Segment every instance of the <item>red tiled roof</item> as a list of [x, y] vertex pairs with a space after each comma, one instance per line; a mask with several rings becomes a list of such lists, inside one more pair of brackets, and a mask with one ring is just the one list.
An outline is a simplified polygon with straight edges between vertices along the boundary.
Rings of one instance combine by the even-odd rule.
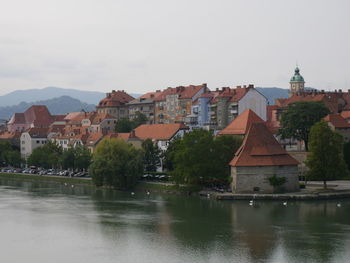
[[347, 111], [343, 111], [339, 114], [345, 119], [349, 119], [350, 117], [350, 110], [345, 110]]
[[84, 113], [80, 112], [70, 112], [72, 113], [68, 113], [65, 117], [64, 120], [69, 121], [73, 119], [79, 115]]
[[54, 120], [50, 113], [45, 105], [33, 105], [28, 109], [24, 112], [26, 123], [33, 123], [35, 128], [36, 127], [48, 127], [53, 121]]
[[135, 99], [124, 91], [114, 91], [114, 89], [111, 93], [107, 93], [107, 94], [106, 98], [102, 99], [99, 103], [97, 107], [112, 107], [121, 106]]
[[220, 135], [245, 135], [247, 132], [249, 128], [252, 123], [264, 123], [264, 122], [255, 112], [250, 109], [247, 109], [230, 123], [230, 124], [218, 133]]
[[188, 129], [188, 127], [181, 123], [175, 123], [173, 124], [144, 124], [139, 126], [134, 130], [135, 132], [136, 137], [137, 137], [144, 140], [148, 138], [156, 140], [170, 140], [179, 130]]
[[119, 138], [125, 141], [129, 141], [128, 140], [130, 137], [130, 133], [111, 133], [104, 136], [104, 138], [110, 139], [115, 138]]
[[52, 115], [54, 121], [64, 121], [66, 116], [67, 115]]
[[46, 138], [49, 130], [49, 128], [30, 128], [30, 129], [26, 131], [32, 138]]
[[86, 140], [86, 145], [89, 146], [93, 146], [97, 143], [103, 138], [103, 134], [100, 132], [92, 132], [91, 134], [90, 132]]
[[231, 160], [230, 165], [233, 166], [288, 166], [293, 166], [298, 165], [298, 161], [291, 157], [280, 145], [268, 129], [264, 123], [253, 123], [250, 128], [244, 140], [242, 145], [235, 154], [234, 158]]
[[45, 105], [34, 105], [30, 107], [23, 113], [15, 113], [11, 118], [11, 119], [8, 124], [31, 124], [35, 127], [48, 127], [54, 120], [53, 116], [50, 113]]
[[4, 131], [6, 132], [2, 132], [0, 135], [0, 139], [9, 139], [20, 138], [21, 134], [21, 132], [15, 131], [17, 132], [12, 132]]
[[339, 114], [330, 114], [325, 117], [324, 118], [325, 121], [330, 123], [336, 128], [350, 128], [350, 124]]
[[203, 85], [178, 86], [180, 87], [172, 88], [168, 88], [164, 90], [155, 97], [155, 101], [161, 101], [165, 100], [167, 95], [179, 94], [179, 99], [190, 99], [202, 89], [206, 89], [207, 88], [206, 84], [202, 84]]
[[148, 99], [150, 100], [154, 99], [160, 95], [161, 95], [162, 91], [158, 91], [154, 92], [149, 92], [145, 94], [138, 98], [141, 99]]

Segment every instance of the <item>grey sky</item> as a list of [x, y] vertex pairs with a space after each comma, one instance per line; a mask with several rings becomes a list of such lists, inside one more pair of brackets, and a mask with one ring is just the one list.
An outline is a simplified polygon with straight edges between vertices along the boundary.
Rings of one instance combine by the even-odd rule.
[[0, 0], [0, 95], [19, 89], [40, 88], [48, 86], [102, 91], [106, 92], [112, 89], [123, 89], [130, 92], [138, 93], [180, 85], [208, 83], [210, 88], [253, 83], [257, 86], [275, 86], [288, 89], [288, 83], [297, 61], [306, 81], [306, 85], [321, 89], [350, 89], [350, 1], [346, 0], [296, 0], [292, 1], [272, 0], [213, 0], [209, 1], [203, 0], [64, 0]]

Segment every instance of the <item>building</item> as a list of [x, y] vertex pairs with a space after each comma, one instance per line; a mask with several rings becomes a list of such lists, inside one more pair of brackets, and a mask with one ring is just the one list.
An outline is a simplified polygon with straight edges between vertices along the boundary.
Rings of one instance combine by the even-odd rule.
[[161, 150], [165, 151], [167, 148], [171, 140], [178, 136], [182, 137], [189, 129], [188, 127], [181, 123], [175, 123], [171, 124], [144, 124], [134, 129], [135, 136], [142, 140], [150, 139], [156, 143]]
[[15, 113], [7, 124], [7, 130], [10, 132], [14, 132], [18, 131], [22, 132], [34, 127], [39, 128], [46, 128], [50, 126], [54, 122], [60, 120], [61, 116], [55, 117], [55, 115], [51, 115], [46, 106], [44, 105], [34, 105], [29, 108], [23, 113]]
[[113, 116], [118, 120], [124, 118], [128, 118], [129, 115], [128, 110], [128, 103], [133, 100], [135, 99], [123, 90], [119, 91], [112, 90], [112, 92], [111, 93], [107, 93], [105, 98], [101, 100], [96, 108], [96, 112], [103, 114], [109, 114]]
[[238, 86], [233, 89], [226, 87], [215, 91], [221, 91], [218, 95], [214, 96], [209, 102], [210, 121], [209, 122], [212, 127], [212, 129], [216, 129], [220, 130], [226, 127], [230, 122], [247, 109], [252, 109], [261, 119], [266, 120], [266, 116], [267, 98], [264, 96], [254, 88], [254, 85], [242, 86], [244, 87]]
[[27, 159], [32, 153], [34, 149], [42, 146], [46, 144], [48, 140], [48, 136], [49, 128], [31, 128], [21, 134], [20, 141], [20, 150], [22, 158]]
[[269, 178], [275, 176], [279, 178], [282, 177], [286, 178], [286, 182], [280, 187], [287, 192], [294, 192], [299, 190], [298, 169], [298, 162], [287, 153], [280, 145], [264, 123], [253, 123], [250, 127], [241, 147], [237, 151], [234, 157], [230, 163], [232, 180], [232, 192], [237, 193], [272, 193], [276, 190], [269, 182]]
[[147, 117], [149, 125], [155, 122], [155, 117], [154, 119], [155, 113], [155, 98], [159, 96], [162, 93], [159, 90], [155, 92], [151, 92], [147, 93], [140, 97], [129, 102], [128, 101], [129, 113], [129, 119], [132, 120], [135, 118], [137, 112], [139, 112], [143, 114]]
[[296, 67], [295, 70], [295, 72], [290, 81], [290, 95], [294, 95], [298, 93], [303, 93], [305, 86], [304, 88], [305, 83], [304, 78], [300, 75], [300, 71], [298, 67]]
[[248, 130], [253, 123], [265, 123], [265, 121], [260, 118], [254, 111], [250, 109], [246, 109], [246, 110], [231, 122], [231, 123], [218, 133], [218, 135], [237, 135], [244, 136], [247, 134]]
[[337, 132], [342, 135], [345, 142], [348, 142], [350, 138], [350, 123], [347, 122], [347, 120], [343, 118], [341, 114], [328, 114], [324, 119], [332, 130]]
[[155, 117], [154, 122], [159, 124], [166, 123], [176, 123], [185, 122], [187, 116], [191, 115], [191, 111], [193, 102], [202, 94], [208, 90], [206, 83], [201, 85], [180, 86], [175, 88], [168, 88], [162, 91], [155, 99]]

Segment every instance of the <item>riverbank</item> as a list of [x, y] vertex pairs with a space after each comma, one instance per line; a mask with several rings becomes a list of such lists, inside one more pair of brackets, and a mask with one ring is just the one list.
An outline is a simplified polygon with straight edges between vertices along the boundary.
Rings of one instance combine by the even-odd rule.
[[[60, 184], [69, 184], [96, 187], [92, 182], [91, 178], [80, 178], [68, 177], [54, 176], [42, 175], [30, 174], [8, 173], [0, 173], [0, 178], [4, 178], [17, 180], [28, 181], [36, 181], [49, 183]], [[150, 182], [140, 181], [135, 187], [132, 191], [139, 192], [150, 192], [170, 194], [185, 195], [189, 195], [193, 193], [198, 193], [200, 189], [194, 187], [181, 185], [177, 185], [170, 183]], [[105, 186], [98, 188], [104, 189], [108, 189], [121, 190]]]
[[261, 194], [228, 193], [215, 193], [201, 192], [200, 194], [203, 196], [209, 196], [218, 200], [281, 200], [285, 201], [292, 200], [296, 201], [311, 200], [324, 200], [339, 199], [350, 198], [350, 181], [333, 181], [328, 183], [328, 189], [324, 190], [323, 187], [323, 182], [317, 181], [313, 181], [306, 184], [306, 188], [302, 189], [298, 192], [291, 193], [271, 194]]
[[3, 178], [13, 179], [17, 180], [34, 181], [38, 181], [50, 183], [67, 183], [77, 185], [86, 185], [93, 186], [91, 178], [82, 178], [66, 177], [52, 176], [48, 176], [32, 174], [28, 174], [10, 173], [0, 173], [0, 177]]

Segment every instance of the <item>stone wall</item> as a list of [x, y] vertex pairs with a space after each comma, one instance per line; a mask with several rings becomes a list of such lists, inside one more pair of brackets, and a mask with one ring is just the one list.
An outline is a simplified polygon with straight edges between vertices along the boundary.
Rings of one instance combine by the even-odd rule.
[[284, 177], [288, 180], [282, 186], [285, 192], [294, 192], [299, 191], [298, 168], [297, 166], [259, 166], [257, 167], [231, 167], [232, 185], [232, 192], [235, 193], [274, 193], [274, 188], [270, 184], [268, 178], [274, 175], [278, 177]]

